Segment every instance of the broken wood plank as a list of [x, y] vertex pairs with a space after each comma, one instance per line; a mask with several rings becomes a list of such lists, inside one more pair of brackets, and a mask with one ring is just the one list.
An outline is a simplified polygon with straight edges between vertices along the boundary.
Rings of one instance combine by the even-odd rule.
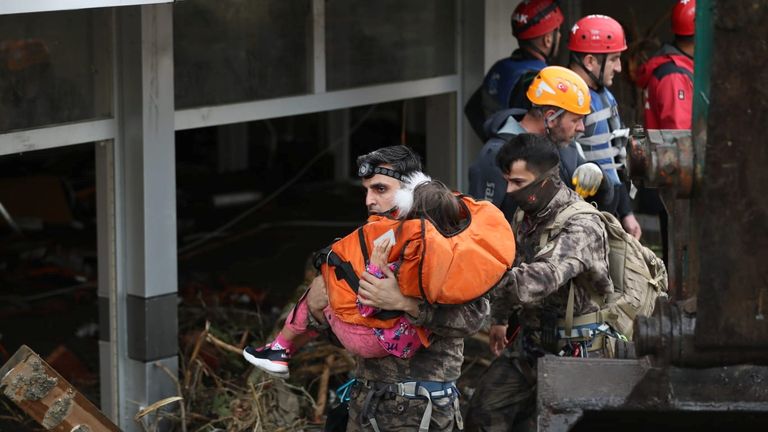
[[23, 345], [16, 352], [0, 369], [0, 387], [5, 395], [34, 420], [48, 430], [62, 432], [121, 431], [118, 427], [113, 423], [92, 403], [79, 392], [54, 369], [28, 347]]

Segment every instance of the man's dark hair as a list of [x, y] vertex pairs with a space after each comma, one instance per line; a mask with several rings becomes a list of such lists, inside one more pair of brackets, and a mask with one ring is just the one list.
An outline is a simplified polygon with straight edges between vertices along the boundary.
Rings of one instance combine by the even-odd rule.
[[497, 155], [496, 160], [497, 165], [503, 173], [508, 173], [511, 165], [516, 161], [521, 160], [526, 162], [527, 169], [538, 176], [548, 171], [554, 167], [559, 163], [559, 154], [555, 145], [547, 137], [539, 135], [524, 133], [515, 136], [511, 138], [502, 146]]
[[391, 146], [382, 148], [358, 157], [356, 163], [359, 168], [363, 163], [367, 163], [372, 167], [376, 167], [385, 164], [391, 165], [393, 169], [403, 175], [409, 175], [414, 172], [422, 170], [420, 158], [415, 152], [408, 147], [401, 145], [396, 146]]

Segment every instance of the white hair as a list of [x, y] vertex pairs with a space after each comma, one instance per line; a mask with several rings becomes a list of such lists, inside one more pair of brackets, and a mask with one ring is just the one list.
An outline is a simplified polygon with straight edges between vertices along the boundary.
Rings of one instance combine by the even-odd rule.
[[396, 191], [394, 199], [394, 206], [398, 208], [398, 218], [405, 218], [410, 211], [413, 205], [413, 191], [420, 184], [428, 182], [432, 180], [429, 176], [420, 171], [416, 171], [409, 175], [402, 178], [400, 189]]

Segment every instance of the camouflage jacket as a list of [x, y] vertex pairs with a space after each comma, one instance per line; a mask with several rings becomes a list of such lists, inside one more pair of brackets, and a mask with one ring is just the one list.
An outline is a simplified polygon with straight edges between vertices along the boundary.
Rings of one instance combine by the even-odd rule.
[[547, 228], [554, 220], [559, 211], [580, 198], [575, 192], [563, 185], [546, 208], [534, 216], [526, 215], [518, 225], [515, 234], [518, 254], [515, 265], [502, 279], [492, 292], [492, 311], [491, 316], [493, 324], [506, 324], [514, 309], [521, 309], [521, 322], [525, 328], [536, 328], [539, 319], [545, 316], [556, 318], [564, 318], [571, 278], [575, 283], [574, 316], [596, 311], [601, 307], [590, 295], [590, 288], [598, 296], [613, 292], [613, 287], [609, 274], [607, 235], [598, 215], [582, 214], [572, 217], [557, 235], [547, 241], [541, 248], [540, 241]]
[[391, 383], [418, 380], [443, 381], [454, 381], [459, 377], [463, 360], [464, 338], [476, 332], [481, 328], [490, 309], [488, 297], [484, 296], [468, 304], [444, 306], [432, 306], [422, 302], [418, 318], [408, 317], [415, 325], [422, 326], [433, 332], [431, 346], [420, 348], [411, 359], [403, 359], [390, 355], [380, 358], [358, 358], [357, 377], [371, 380]]

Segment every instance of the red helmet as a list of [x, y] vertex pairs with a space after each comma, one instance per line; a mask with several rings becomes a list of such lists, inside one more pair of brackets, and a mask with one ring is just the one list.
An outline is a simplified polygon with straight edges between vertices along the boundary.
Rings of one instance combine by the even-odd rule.
[[620, 52], [626, 50], [627, 46], [624, 31], [620, 24], [612, 18], [604, 15], [589, 15], [577, 21], [572, 28], [568, 45], [569, 51], [576, 52], [594, 54]]
[[691, 36], [695, 34], [695, 12], [696, 0], [678, 0], [673, 9], [671, 17], [673, 34], [682, 36]]
[[511, 16], [511, 24], [514, 36], [519, 39], [523, 40], [532, 39], [546, 34], [558, 28], [564, 20], [563, 15], [555, 0], [525, 0], [516, 7]]

